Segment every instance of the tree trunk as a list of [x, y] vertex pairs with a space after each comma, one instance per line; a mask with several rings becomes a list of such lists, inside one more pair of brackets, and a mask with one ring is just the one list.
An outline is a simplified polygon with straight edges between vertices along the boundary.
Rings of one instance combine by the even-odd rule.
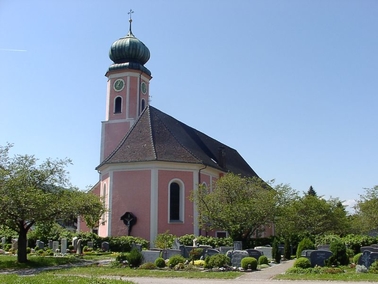
[[27, 232], [28, 230], [24, 228], [23, 224], [22, 226], [19, 227], [18, 246], [17, 257], [17, 261], [20, 263], [25, 263], [28, 261], [27, 258]]

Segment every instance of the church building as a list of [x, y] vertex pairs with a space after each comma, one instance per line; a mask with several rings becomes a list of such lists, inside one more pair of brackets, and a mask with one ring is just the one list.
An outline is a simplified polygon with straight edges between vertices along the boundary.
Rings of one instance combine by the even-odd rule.
[[[131, 31], [131, 18], [128, 34], [113, 43], [110, 48], [109, 57], [113, 62], [107, 71], [106, 116], [102, 123], [100, 163], [96, 168], [100, 176], [99, 181], [90, 191], [102, 197], [107, 211], [100, 220], [98, 230], [99, 236], [123, 236], [130, 235], [143, 238], [153, 243], [158, 234], [166, 232], [179, 236], [187, 234], [202, 234], [197, 221], [198, 213], [195, 204], [189, 200], [190, 193], [202, 183], [211, 188], [213, 182], [229, 171], [247, 177], [258, 176], [236, 150], [216, 140], [163, 112], [149, 104], [151, 73], [145, 66], [150, 57], [150, 51]], [[214, 236], [226, 236], [226, 231], [210, 232]]]

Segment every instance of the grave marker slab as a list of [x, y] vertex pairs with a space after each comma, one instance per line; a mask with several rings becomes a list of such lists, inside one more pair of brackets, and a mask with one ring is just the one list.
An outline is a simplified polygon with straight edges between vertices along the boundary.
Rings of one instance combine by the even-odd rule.
[[250, 257], [254, 257], [257, 261], [259, 258], [262, 254], [262, 252], [258, 250], [254, 249], [248, 249], [246, 250], [249, 256]]
[[332, 256], [332, 252], [325, 250], [314, 250], [309, 253], [309, 258], [312, 267], [319, 266], [325, 266], [325, 261], [331, 257]]
[[367, 250], [367, 251], [374, 252], [378, 252], [378, 247], [370, 246], [363, 246], [360, 248], [360, 252], [362, 253]]
[[362, 254], [360, 258], [359, 259], [358, 263], [359, 265], [363, 265], [367, 268], [369, 268], [374, 261], [378, 260], [378, 254], [377, 252], [373, 252], [366, 250], [362, 253]]
[[249, 256], [247, 251], [241, 250], [235, 250], [233, 251], [228, 251], [226, 254], [226, 256], [230, 257], [231, 261], [231, 265], [234, 267], [240, 267], [241, 265], [241, 260], [244, 258]]
[[103, 242], [102, 241], [101, 246], [102, 251], [107, 252], [109, 251], [110, 245], [109, 247], [109, 242]]
[[268, 258], [272, 258], [272, 247], [260, 246], [253, 248], [255, 249], [262, 252], [263, 254], [264, 255]]
[[66, 252], [67, 254], [67, 240], [68, 239], [65, 238], [61, 239], [61, 253], [65, 254]]
[[160, 251], [143, 250], [142, 252], [143, 258], [143, 263], [151, 262], [154, 263], [156, 259], [160, 257]]
[[233, 245], [234, 243], [234, 245], [233, 249], [236, 250], [242, 250], [242, 242], [240, 241], [234, 241]]
[[60, 252], [59, 247], [59, 242], [57, 241], [53, 241], [53, 250], [52, 248], [53, 252], [53, 253], [57, 253]]
[[164, 259], [168, 259], [172, 256], [177, 255], [182, 255], [182, 251], [181, 250], [171, 249], [166, 249], [162, 251], [162, 256]]

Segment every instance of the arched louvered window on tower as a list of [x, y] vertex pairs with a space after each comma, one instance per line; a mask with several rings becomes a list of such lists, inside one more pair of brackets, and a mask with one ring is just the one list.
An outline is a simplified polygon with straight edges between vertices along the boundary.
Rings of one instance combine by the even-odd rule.
[[122, 99], [121, 97], [117, 97], [115, 100], [114, 107], [114, 113], [121, 113], [122, 111]]
[[184, 201], [183, 196], [184, 198], [183, 186], [181, 183], [174, 181], [170, 183], [169, 188], [169, 222], [183, 222], [184, 208]]

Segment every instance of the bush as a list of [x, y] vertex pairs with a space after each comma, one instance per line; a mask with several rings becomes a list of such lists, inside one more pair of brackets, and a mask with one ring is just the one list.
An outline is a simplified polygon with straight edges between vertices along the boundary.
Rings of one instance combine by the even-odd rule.
[[299, 259], [303, 250], [310, 250], [315, 249], [314, 243], [308, 238], [304, 238], [298, 245], [296, 255], [297, 259]]
[[348, 265], [349, 263], [349, 258], [346, 252], [346, 247], [344, 243], [340, 240], [336, 240], [330, 244], [330, 251], [334, 254], [326, 261], [326, 265], [328, 266], [337, 265], [335, 266], [342, 265]]
[[191, 250], [189, 254], [190, 258], [190, 260], [194, 261], [195, 260], [199, 260], [201, 257], [203, 253], [203, 249], [201, 248], [195, 248]]
[[371, 273], [378, 274], [378, 262], [377, 260], [373, 262], [369, 268], [369, 271], [368, 269], [369, 273]]
[[291, 245], [289, 239], [286, 238], [284, 244], [284, 257], [285, 259], [290, 260], [291, 258]]
[[258, 269], [257, 268], [257, 260], [253, 257], [244, 257], [241, 261], [241, 267], [245, 270], [249, 269], [254, 270]]
[[269, 264], [269, 262], [268, 258], [264, 255], [263, 255], [259, 257], [258, 260], [258, 265]]
[[122, 263], [128, 260], [128, 257], [129, 253], [119, 253], [118, 255], [117, 253], [116, 260], [117, 262]]
[[304, 257], [299, 257], [301, 258], [296, 259], [294, 263], [293, 267], [298, 268], [307, 269], [305, 268], [310, 268], [311, 266], [310, 260], [309, 259]]
[[179, 263], [183, 263], [185, 262], [185, 258], [183, 256], [179, 255], [174, 255], [170, 257], [168, 261], [168, 265], [171, 269], [172, 268], [179, 264]]
[[206, 257], [205, 262], [205, 268], [221, 267], [225, 267], [231, 264], [230, 259], [230, 258], [223, 254], [215, 254], [215, 255], [208, 257]]
[[159, 234], [157, 236], [155, 242], [155, 247], [158, 248], [164, 249], [169, 248], [171, 248], [174, 242], [174, 239], [177, 237], [172, 234], [169, 234], [169, 233], [168, 229], [165, 233]]
[[26, 250], [28, 255], [29, 254], [31, 253], [31, 248], [29, 247], [28, 246]]
[[161, 257], [160, 257], [156, 259], [155, 262], [155, 266], [159, 268], [164, 268], [166, 265], [165, 260]]
[[143, 260], [143, 256], [141, 252], [137, 249], [135, 248], [133, 249], [132, 249], [128, 256], [127, 260], [128, 260], [130, 268], [131, 267], [138, 267], [142, 264]]
[[354, 264], [358, 264], [358, 262], [360, 258], [362, 255], [362, 253], [360, 253], [356, 254], [353, 258], [353, 262]]
[[143, 269], [150, 270], [156, 269], [156, 268], [155, 264], [151, 262], [146, 262], [148, 263], [145, 263], [140, 266], [139, 265], [139, 269]]

